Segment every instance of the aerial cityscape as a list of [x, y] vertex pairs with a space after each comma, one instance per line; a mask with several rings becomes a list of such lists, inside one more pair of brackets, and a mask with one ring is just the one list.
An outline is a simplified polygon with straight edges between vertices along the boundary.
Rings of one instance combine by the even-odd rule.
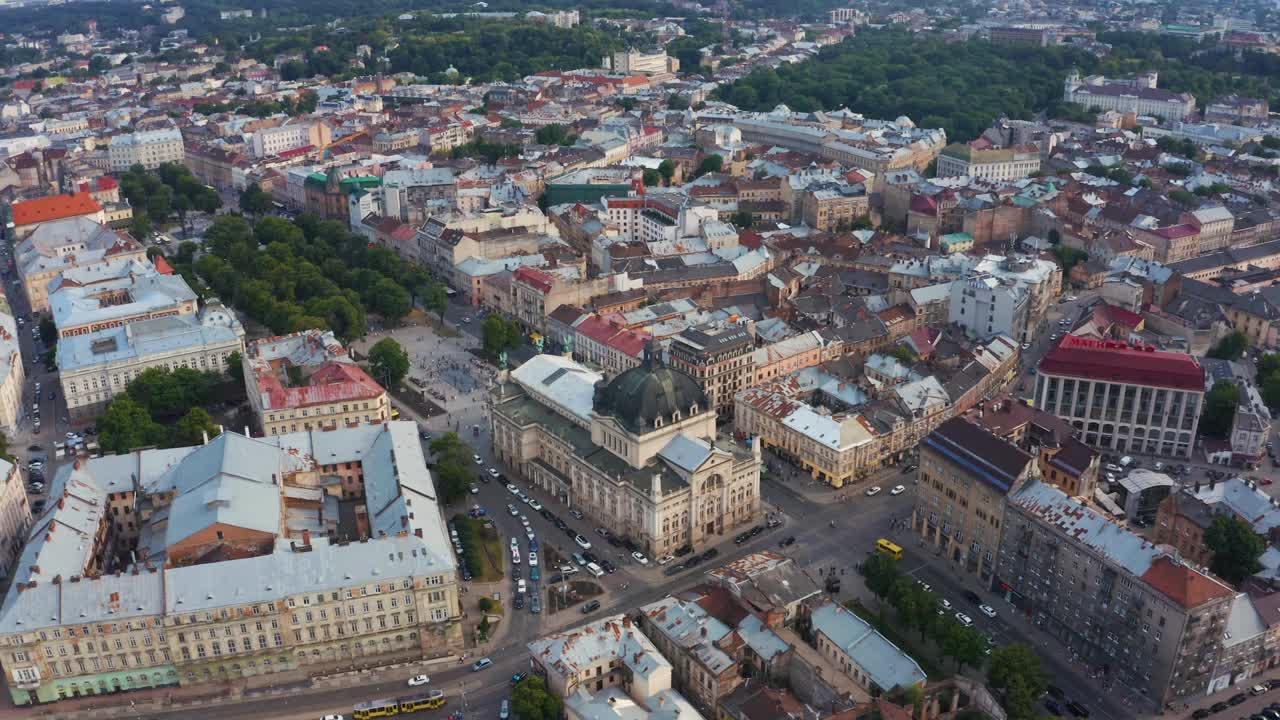
[[363, 720], [386, 717], [519, 720], [1036, 720], [1042, 718], [1280, 720], [1280, 3], [1258, 0], [921, 2], [917, 0], [437, 0], [146, 0], [0, 0], [0, 673], [0, 719]]

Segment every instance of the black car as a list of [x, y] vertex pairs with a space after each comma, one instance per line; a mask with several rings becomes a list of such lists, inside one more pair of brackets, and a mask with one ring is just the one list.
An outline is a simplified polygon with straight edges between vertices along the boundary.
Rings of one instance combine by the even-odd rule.
[[903, 468], [902, 473], [905, 474], [913, 472], [918, 468], [915, 464], [910, 464]]
[[719, 550], [716, 548], [710, 548], [701, 555], [702, 560], [705, 561], [715, 558], [719, 555]]
[[694, 551], [692, 545], [680, 545], [673, 554], [677, 557], [683, 557]]
[[594, 554], [589, 551], [584, 551], [582, 554], [585, 559], [590, 563], [601, 564], [600, 560]]
[[564, 576], [561, 574], [557, 574], [552, 576], [548, 579], [548, 584], [555, 585], [560, 583], [564, 580]]
[[1060, 716], [1064, 714], [1065, 710], [1062, 705], [1055, 701], [1050, 699], [1045, 699], [1043, 702], [1043, 706], [1048, 713], [1052, 716]]
[[1192, 713], [1192, 718], [1195, 720], [1202, 720], [1212, 715], [1212, 711], [1208, 708], [1199, 708]]
[[758, 536], [760, 534], [764, 531], [764, 526], [755, 526], [749, 531], [749, 535], [752, 537]]
[[549, 521], [553, 521], [554, 517], [553, 513], [544, 507], [540, 512], [540, 515], [545, 519]]
[[1074, 716], [1078, 718], [1088, 718], [1090, 715], [1090, 711], [1083, 705], [1076, 701], [1072, 701], [1066, 704], [1066, 709]]
[[473, 579], [471, 574], [470, 574], [469, 570], [464, 567], [462, 570], [462, 578], [465, 582], [470, 581]]
[[567, 527], [561, 528], [569, 538], [576, 540], [578, 534], [573, 528]]
[[703, 562], [703, 558], [699, 555], [695, 555], [689, 560], [685, 564], [685, 568], [692, 568]]
[[1230, 707], [1228, 703], [1224, 702], [1219, 702], [1214, 704], [1210, 707], [1211, 711], [1215, 713], [1225, 711]]
[[964, 596], [970, 603], [977, 604], [982, 604], [982, 599], [974, 592], [970, 590], [965, 590]]
[[555, 527], [559, 530], [564, 531], [568, 531], [569, 529], [567, 525], [564, 521], [557, 517], [553, 520]]
[[1249, 697], [1243, 693], [1239, 693], [1227, 699], [1228, 706], [1236, 706], [1245, 702]]
[[667, 567], [664, 571], [664, 575], [669, 576], [673, 576], [681, 572], [687, 568], [684, 564], [677, 564]]
[[617, 567], [611, 562], [605, 559], [600, 565], [601, 569], [605, 572], [609, 574], [613, 574], [617, 571]]
[[522, 609], [524, 606], [524, 594], [517, 593], [513, 602], [515, 609]]
[[597, 600], [592, 600], [587, 603], [582, 607], [581, 612], [584, 614], [588, 614], [600, 608], [600, 602]]
[[744, 543], [750, 539], [750, 535], [744, 532], [735, 537], [734, 541], [735, 545], [740, 545]]
[[1065, 699], [1065, 692], [1060, 688], [1054, 685], [1050, 684], [1046, 688], [1047, 694], [1059, 700]]
[[782, 547], [788, 547], [796, 542], [796, 538], [794, 536], [790, 536], [780, 541], [779, 546]]
[[622, 542], [615, 536], [610, 535], [606, 540], [608, 544], [614, 547], [622, 547]]

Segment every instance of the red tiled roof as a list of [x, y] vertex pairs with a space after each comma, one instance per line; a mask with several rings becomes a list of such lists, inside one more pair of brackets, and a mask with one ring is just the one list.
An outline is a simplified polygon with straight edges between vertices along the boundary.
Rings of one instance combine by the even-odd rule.
[[548, 293], [553, 289], [554, 281], [552, 277], [546, 273], [533, 268], [521, 267], [514, 272], [513, 278], [519, 280], [540, 290], [544, 293]]
[[931, 197], [923, 195], [913, 195], [910, 202], [910, 210], [914, 212], [931, 215], [936, 215], [937, 211], [937, 202]]
[[158, 273], [165, 275], [173, 275], [175, 271], [162, 255], [156, 255], [153, 261], [153, 264]]
[[1183, 607], [1189, 609], [1199, 607], [1211, 601], [1234, 596], [1233, 591], [1219, 581], [1181, 564], [1174, 563], [1167, 557], [1162, 557], [1155, 561], [1142, 577], [1143, 581]]
[[1205, 387], [1205, 373], [1203, 367], [1189, 354], [1157, 351], [1150, 346], [1132, 346], [1122, 342], [1095, 340], [1068, 335], [1040, 361], [1039, 372], [1099, 380], [1195, 391], [1203, 391]]
[[350, 363], [329, 362], [308, 377], [306, 386], [285, 387], [275, 375], [263, 375], [259, 380], [261, 390], [269, 395], [271, 409], [292, 408], [322, 404], [329, 404], [346, 400], [378, 398], [385, 391], [360, 367]]
[[68, 195], [57, 195], [24, 202], [15, 203], [12, 207], [14, 226], [21, 226], [96, 213], [102, 209], [98, 202], [88, 193], [82, 192]]

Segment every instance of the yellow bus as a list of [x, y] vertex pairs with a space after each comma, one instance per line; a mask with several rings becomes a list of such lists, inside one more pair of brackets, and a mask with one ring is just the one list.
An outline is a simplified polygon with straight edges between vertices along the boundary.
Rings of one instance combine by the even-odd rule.
[[400, 411], [396, 408], [392, 406], [390, 414], [390, 420], [398, 420], [400, 417]]
[[443, 707], [448, 700], [441, 690], [433, 690], [426, 693], [393, 699], [382, 699], [364, 702], [355, 705], [353, 712], [353, 720], [370, 720], [374, 718], [388, 717], [404, 714], [410, 714], [422, 710], [428, 710]]
[[876, 547], [877, 551], [896, 560], [901, 560], [902, 556], [902, 548], [894, 543], [884, 538], [879, 538], [876, 543]]

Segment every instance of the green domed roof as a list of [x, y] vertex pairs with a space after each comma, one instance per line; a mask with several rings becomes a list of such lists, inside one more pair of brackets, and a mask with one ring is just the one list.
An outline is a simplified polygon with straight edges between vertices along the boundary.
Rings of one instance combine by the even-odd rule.
[[629, 430], [639, 435], [654, 430], [656, 420], [660, 418], [664, 425], [675, 421], [675, 414], [679, 412], [679, 419], [685, 419], [695, 414], [706, 412], [710, 406], [709, 400], [697, 382], [689, 375], [679, 370], [666, 366], [660, 357], [660, 351], [652, 344], [645, 352], [645, 357], [640, 366], [621, 373], [596, 393], [594, 408], [597, 413], [613, 417]]

